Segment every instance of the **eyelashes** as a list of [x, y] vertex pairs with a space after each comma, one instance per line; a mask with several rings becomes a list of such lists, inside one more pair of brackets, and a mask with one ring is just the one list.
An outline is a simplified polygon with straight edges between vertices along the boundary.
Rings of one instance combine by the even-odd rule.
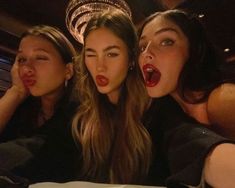
[[173, 46], [175, 42], [174, 40], [169, 38], [165, 38], [165, 39], [160, 40], [160, 42], [156, 41], [152, 43], [152, 40], [149, 41], [145, 43], [140, 44], [138, 50], [138, 52], [142, 54], [147, 52], [148, 48], [153, 45], [153, 46], [158, 48], [161, 49], [159, 48], [164, 47]]

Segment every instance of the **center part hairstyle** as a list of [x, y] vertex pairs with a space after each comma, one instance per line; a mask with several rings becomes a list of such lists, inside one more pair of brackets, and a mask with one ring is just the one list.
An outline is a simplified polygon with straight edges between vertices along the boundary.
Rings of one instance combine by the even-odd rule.
[[[235, 78], [234, 65], [227, 65], [223, 56], [221, 52], [218, 47], [214, 45], [206, 30], [197, 15], [189, 14], [181, 10], [175, 10], [169, 10], [162, 12], [157, 12], [152, 15], [146, 19], [139, 31], [140, 36], [145, 26], [153, 20], [158, 17], [162, 17], [170, 21], [178, 26], [182, 31], [188, 40], [189, 46], [189, 57], [185, 63], [180, 75], [178, 82], [178, 87], [180, 96], [186, 101], [192, 103], [196, 103], [206, 101], [210, 93], [214, 88], [218, 87], [221, 83], [226, 82], [234, 81]], [[200, 96], [194, 97], [193, 92], [200, 93]]]
[[84, 50], [79, 61], [79, 66], [77, 72], [79, 79], [76, 87], [78, 90], [81, 103], [73, 122], [73, 134], [78, 143], [81, 144], [83, 156], [83, 174], [90, 180], [98, 182], [117, 183], [137, 183], [142, 181], [148, 172], [151, 159], [151, 140], [147, 131], [140, 121], [149, 101], [137, 63], [136, 59], [137, 45], [137, 36], [134, 26], [129, 17], [119, 10], [111, 11], [98, 14], [89, 21], [84, 32], [84, 46], [86, 46], [86, 39], [90, 32], [102, 28], [108, 29], [125, 43], [128, 50], [129, 60], [128, 64], [130, 68], [126, 78], [122, 84], [118, 102], [116, 106], [109, 102], [107, 95], [99, 93], [93, 80], [85, 64]]

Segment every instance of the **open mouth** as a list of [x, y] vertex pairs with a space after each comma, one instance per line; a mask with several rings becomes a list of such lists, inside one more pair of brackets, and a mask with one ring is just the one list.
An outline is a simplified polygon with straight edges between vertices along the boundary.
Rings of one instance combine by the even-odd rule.
[[153, 87], [157, 85], [160, 80], [161, 74], [159, 70], [151, 64], [145, 64], [142, 69], [143, 69], [145, 80], [145, 85], [148, 87]]
[[101, 75], [97, 75], [96, 78], [96, 82], [98, 85], [99, 86], [103, 87], [108, 85], [109, 83], [108, 77], [107, 79], [106, 77]]

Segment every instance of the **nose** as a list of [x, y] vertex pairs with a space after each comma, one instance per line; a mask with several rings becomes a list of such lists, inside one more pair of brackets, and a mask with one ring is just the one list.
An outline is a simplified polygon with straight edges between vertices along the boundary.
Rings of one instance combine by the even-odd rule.
[[152, 55], [150, 44], [151, 46], [151, 41], [149, 41], [144, 51], [140, 54], [140, 58], [145, 62], [151, 61], [153, 58], [153, 53]]
[[151, 63], [153, 59], [153, 54], [150, 52], [152, 51], [146, 50], [145, 53], [140, 54], [139, 59], [142, 63]]
[[21, 72], [23, 75], [30, 76], [34, 73], [34, 67], [32, 62], [28, 61], [26, 62], [22, 65], [20, 66]]
[[98, 72], [102, 72], [106, 70], [106, 66], [105, 59], [101, 57], [102, 58], [98, 58], [97, 64], [96, 68]]
[[153, 58], [153, 54], [152, 56], [151, 52], [147, 52], [143, 54], [143, 59], [146, 61], [151, 61]]

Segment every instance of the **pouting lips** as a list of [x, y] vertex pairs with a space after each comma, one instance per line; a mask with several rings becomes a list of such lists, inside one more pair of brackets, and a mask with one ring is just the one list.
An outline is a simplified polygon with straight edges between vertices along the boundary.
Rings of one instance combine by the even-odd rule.
[[105, 77], [101, 75], [97, 75], [96, 78], [96, 82], [99, 86], [104, 87], [102, 86], [106, 86], [110, 83], [109, 82], [108, 78]]
[[27, 87], [31, 87], [37, 82], [35, 80], [31, 79], [23, 79], [24, 86]]
[[158, 84], [158, 83], [160, 80], [161, 74], [159, 70], [151, 64], [146, 64], [143, 66], [143, 70], [145, 79], [145, 83], [147, 87], [153, 87]]

